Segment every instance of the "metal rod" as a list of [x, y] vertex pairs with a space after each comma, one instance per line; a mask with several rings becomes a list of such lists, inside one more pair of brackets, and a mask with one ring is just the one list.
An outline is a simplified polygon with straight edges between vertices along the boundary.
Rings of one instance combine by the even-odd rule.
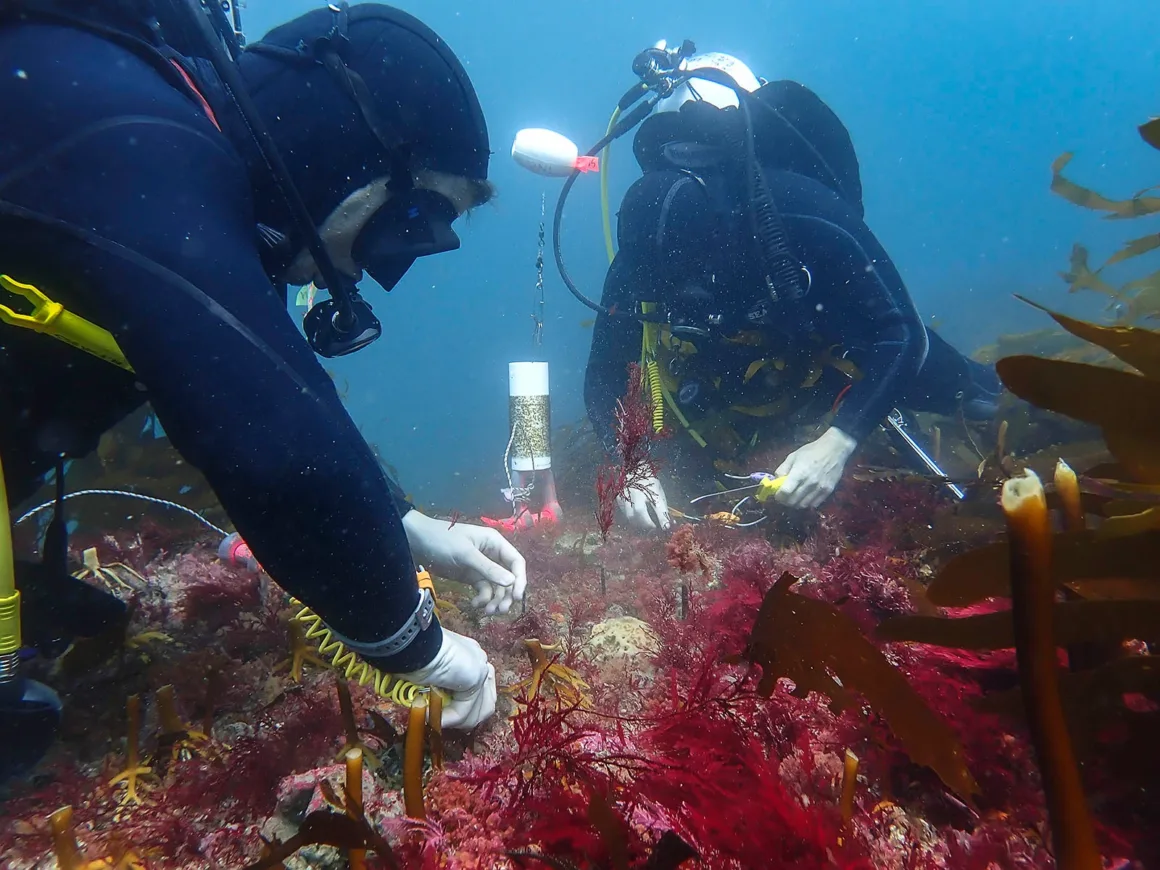
[[[899, 410], [894, 409], [886, 419], [886, 423], [899, 435], [907, 445], [932, 474], [945, 480], [948, 476], [942, 469], [926, 452], [906, 430], [904, 418]], [[959, 501], [965, 499], [965, 492], [953, 482], [947, 481], [945, 485]]]

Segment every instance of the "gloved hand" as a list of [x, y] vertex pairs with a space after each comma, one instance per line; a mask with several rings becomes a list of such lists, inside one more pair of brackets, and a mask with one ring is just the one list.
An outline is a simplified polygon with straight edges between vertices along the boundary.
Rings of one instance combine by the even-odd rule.
[[633, 488], [617, 499], [617, 508], [630, 528], [643, 531], [652, 531], [658, 529], [668, 529], [672, 523], [664, 490], [659, 478], [649, 477], [640, 488]]
[[487, 655], [475, 640], [452, 632], [444, 628], [442, 632], [442, 644], [434, 659], [426, 666], [413, 672], [396, 675], [419, 685], [437, 687], [451, 692], [451, 700], [443, 706], [442, 723], [445, 728], [471, 729], [494, 714], [497, 695], [495, 668], [488, 662]]
[[817, 439], [790, 454], [776, 470], [775, 475], [787, 478], [775, 496], [776, 501], [792, 507], [817, 508], [830, 496], [841, 479], [846, 463], [857, 447], [857, 443], [851, 436], [832, 426]]
[[439, 576], [474, 585], [477, 591], [471, 606], [483, 607], [487, 614], [508, 612], [513, 602], [523, 600], [526, 584], [526, 565], [523, 556], [496, 530], [474, 525], [434, 519], [412, 509], [403, 517], [403, 523], [412, 552], [418, 562]]

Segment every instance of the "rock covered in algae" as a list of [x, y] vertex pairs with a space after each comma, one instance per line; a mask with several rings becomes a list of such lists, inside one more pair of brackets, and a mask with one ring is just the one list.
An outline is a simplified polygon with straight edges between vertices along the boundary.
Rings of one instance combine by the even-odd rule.
[[592, 627], [587, 646], [589, 659], [598, 664], [605, 664], [617, 659], [635, 659], [654, 656], [661, 649], [661, 641], [655, 631], [643, 620], [630, 616], [615, 616], [598, 623]]
[[581, 554], [585, 557], [592, 556], [601, 549], [601, 541], [599, 535], [590, 531], [574, 532], [568, 531], [558, 536], [553, 546], [553, 550], [558, 554]]

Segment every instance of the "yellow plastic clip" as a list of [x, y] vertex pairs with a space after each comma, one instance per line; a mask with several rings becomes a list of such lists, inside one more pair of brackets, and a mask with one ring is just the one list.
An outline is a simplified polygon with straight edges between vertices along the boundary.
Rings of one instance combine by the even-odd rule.
[[[437, 602], [438, 600], [432, 577], [429, 571], [420, 566], [416, 576], [419, 589], [429, 589], [433, 601]], [[436, 606], [435, 613], [438, 617], [438, 608]]]
[[758, 502], [764, 503], [778, 492], [786, 480], [786, 476], [776, 478], [765, 477], [758, 483], [758, 487], [753, 496]]
[[32, 314], [20, 314], [6, 306], [0, 305], [0, 321], [13, 326], [30, 329], [69, 344], [129, 372], [133, 370], [111, 333], [79, 316], [68, 311], [60, 304], [50, 299], [36, 287], [16, 281], [9, 276], [0, 274], [0, 288], [11, 294], [25, 298], [32, 306]]

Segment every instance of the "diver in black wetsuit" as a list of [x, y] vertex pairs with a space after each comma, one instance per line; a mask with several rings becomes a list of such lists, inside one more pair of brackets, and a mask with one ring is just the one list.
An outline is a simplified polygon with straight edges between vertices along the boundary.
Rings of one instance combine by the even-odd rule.
[[[177, 450], [204, 474], [260, 564], [286, 589], [316, 611], [349, 647], [385, 671], [453, 692], [444, 724], [471, 728], [494, 711], [495, 673], [478, 643], [440, 628], [429, 592], [416, 588], [415, 561], [445, 576], [477, 584], [478, 604], [503, 612], [524, 595], [524, 559], [494, 530], [426, 518], [405, 500], [351, 420], [314, 351], [332, 356], [356, 349], [377, 334], [377, 323], [353, 286], [365, 270], [389, 291], [418, 257], [459, 247], [451, 222], [490, 197], [488, 132], [475, 93], [462, 65], [434, 32], [409, 15], [379, 4], [335, 5], [296, 18], [227, 59], [234, 82], [198, 40], [198, 1], [96, 3], [64, 1], [0, 3], [0, 112], [9, 122], [0, 143], [0, 273], [37, 287], [68, 310], [111, 332], [133, 372], [36, 332], [0, 323], [0, 447], [12, 506], [29, 496], [60, 456], [85, 456], [108, 428], [148, 400]], [[324, 303], [306, 317], [306, 341], [287, 312], [286, 285], [328, 280], [328, 270], [359, 317], [346, 321]], [[285, 167], [272, 164], [238, 91], [244, 90]], [[394, 351], [401, 377], [410, 344]], [[304, 208], [294, 211], [293, 187]]]
[[[714, 53], [690, 59], [692, 69], [723, 69], [748, 93], [748, 130], [735, 91], [718, 82], [693, 78], [661, 102], [636, 133], [633, 149], [644, 174], [627, 192], [618, 215], [619, 250], [606, 276], [602, 304], [609, 311], [629, 312], [648, 302], [664, 314], [663, 322], [647, 326], [642, 354], [642, 324], [629, 317], [597, 316], [586, 378], [586, 402], [590, 418], [610, 451], [617, 399], [624, 393], [627, 363], [651, 360], [668, 396], [666, 419], [683, 445], [708, 462], [735, 463], [780, 425], [830, 419], [820, 437], [789, 454], [775, 474], [787, 477], [776, 498], [787, 505], [816, 508], [832, 493], [857, 445], [896, 407], [986, 419], [994, 412], [1000, 384], [993, 370], [967, 359], [926, 328], [891, 260], [864, 222], [858, 163], [846, 129], [828, 107], [809, 90], [789, 80], [761, 84], [737, 58]], [[638, 529], [669, 526], [664, 486], [655, 478], [620, 501], [621, 514]], [[753, 216], [759, 182], [779, 216], [784, 246], [763, 263]], [[768, 277], [786, 262], [792, 279], [780, 287]]]

